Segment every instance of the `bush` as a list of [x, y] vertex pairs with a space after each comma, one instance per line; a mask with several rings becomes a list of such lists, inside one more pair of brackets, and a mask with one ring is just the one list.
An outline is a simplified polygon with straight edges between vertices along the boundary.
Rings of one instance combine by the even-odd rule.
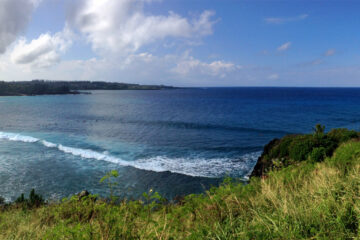
[[304, 136], [296, 137], [289, 146], [289, 157], [294, 160], [297, 161], [302, 161], [306, 160], [308, 156], [311, 152], [314, 146], [314, 141], [312, 136], [310, 135], [306, 135]]
[[326, 155], [326, 149], [323, 147], [318, 147], [313, 149], [310, 155], [310, 158], [312, 162], [319, 162], [323, 161]]
[[18, 197], [15, 201], [15, 203], [19, 203], [18, 204], [26, 202], [26, 200], [23, 193], [19, 196], [21, 197]]
[[314, 135], [323, 135], [325, 132], [325, 126], [324, 126], [320, 124], [316, 124], [315, 128], [313, 129], [314, 131]]
[[278, 145], [270, 150], [270, 158], [280, 158], [287, 157], [289, 154], [289, 146], [292, 142], [294, 137], [293, 135], [289, 135], [284, 137], [278, 142]]
[[29, 206], [31, 207], [35, 206], [37, 207], [43, 204], [44, 202], [44, 200], [42, 196], [35, 193], [35, 189], [32, 189], [29, 196]]
[[45, 202], [42, 196], [38, 194], [35, 193], [35, 189], [32, 189], [29, 195], [29, 199], [26, 199], [23, 193], [15, 200], [15, 203], [19, 204], [23, 204], [23, 205], [28, 207], [30, 208], [34, 207], [38, 207], [42, 205]]
[[349, 130], [344, 128], [339, 128], [341, 129], [332, 129], [327, 135], [331, 140], [336, 142], [339, 143], [345, 142], [351, 139], [358, 138], [359, 136], [357, 132], [353, 130]]
[[[269, 142], [264, 148], [263, 153], [255, 166], [251, 176], [261, 176], [272, 170], [286, 167], [295, 162], [305, 161], [310, 158], [311, 161], [323, 161], [325, 157], [331, 157], [339, 145], [352, 139], [359, 138], [359, 133], [353, 130], [341, 129], [334, 129], [327, 133], [325, 133], [325, 127], [317, 123], [312, 134], [302, 135], [289, 135], [285, 136], [281, 139], [275, 139]], [[315, 148], [319, 149], [314, 150]]]
[[[310, 155], [315, 154], [312, 156], [318, 155], [316, 159], [322, 161], [325, 156], [331, 156], [336, 148], [342, 143], [350, 140], [359, 137], [359, 135], [356, 131], [352, 130], [344, 129], [334, 129], [325, 135], [324, 131], [325, 127], [319, 124], [318, 123], [314, 129], [314, 134], [302, 135], [288, 135], [277, 141], [271, 147], [273, 148], [267, 150], [266, 158], [270, 160], [275, 159], [280, 159], [284, 163], [288, 160], [291, 159], [295, 161], [303, 161], [307, 159]], [[319, 153], [320, 154], [324, 154], [324, 157], [320, 157]], [[318, 149], [314, 151], [315, 148], [320, 148]], [[286, 166], [288, 164], [284, 164]]]

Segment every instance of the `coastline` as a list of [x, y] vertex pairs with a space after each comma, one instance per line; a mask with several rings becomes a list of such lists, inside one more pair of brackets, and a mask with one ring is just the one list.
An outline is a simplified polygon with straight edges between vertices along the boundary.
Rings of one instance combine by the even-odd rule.
[[[62, 237], [77, 239], [88, 235], [95, 239], [132, 239], [136, 238], [145, 239], [157, 238], [161, 235], [165, 239], [180, 239], [189, 238], [193, 239], [214, 238], [221, 236], [225, 239], [285, 239], [308, 238], [355, 238], [359, 236], [357, 229], [359, 225], [356, 199], [360, 197], [359, 192], [355, 190], [359, 183], [360, 167], [360, 158], [358, 154], [360, 150], [359, 133], [344, 129], [334, 129], [327, 133], [317, 131], [312, 134], [293, 136], [286, 136], [267, 145], [268, 149], [267, 154], [263, 153], [258, 162], [261, 162], [276, 153], [278, 148], [287, 141], [293, 141], [285, 146], [293, 147], [300, 143], [296, 140], [307, 138], [314, 140], [333, 139], [337, 144], [331, 156], [313, 155], [313, 149], [308, 149], [305, 160], [293, 161], [287, 165], [280, 165], [272, 158], [273, 165], [259, 176], [252, 176], [247, 184], [228, 178], [218, 187], [213, 187], [202, 194], [194, 194], [178, 197], [170, 202], [158, 194], [155, 189], [150, 189], [138, 200], [120, 200], [111, 194], [106, 200], [85, 191], [59, 202], [46, 203], [33, 189], [28, 197], [23, 194], [12, 204], [0, 203], [0, 221], [6, 219], [6, 224], [0, 224], [0, 238], [19, 237], [23, 239], [40, 239], [45, 238], [56, 239]], [[115, 171], [111, 171], [100, 180], [111, 188], [119, 174]], [[326, 145], [330, 141], [320, 142]], [[314, 149], [320, 148], [314, 145]]]
[[81, 94], [88, 94], [89, 92], [82, 93], [83, 91], [98, 90], [156, 90], [171, 89], [175, 89], [175, 87], [162, 85], [149, 85], [131, 84], [125, 83], [107, 82], [93, 81], [95, 82], [87, 81], [60, 81], [38, 80], [31, 80], [33, 81], [28, 81], [8, 82], [0, 81], [0, 96], [26, 96], [49, 95], [58, 95]]

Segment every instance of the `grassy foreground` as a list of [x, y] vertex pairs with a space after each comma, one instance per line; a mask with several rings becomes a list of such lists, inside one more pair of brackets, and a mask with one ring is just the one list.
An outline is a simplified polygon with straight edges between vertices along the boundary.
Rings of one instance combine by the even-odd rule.
[[65, 200], [61, 203], [44, 205], [39, 207], [30, 208], [19, 205], [12, 205], [0, 211], [0, 239], [7, 239], [305, 239], [345, 239], [360, 238], [359, 230], [360, 206], [360, 141], [351, 139], [337, 148], [331, 157], [326, 157], [323, 162], [303, 161], [268, 173], [266, 177], [254, 177], [246, 186], [228, 179], [219, 187], [211, 189], [204, 194], [189, 195], [179, 204], [162, 203], [163, 199], [157, 193], [151, 192], [144, 194], [144, 201], [130, 201], [115, 205], [99, 200], [95, 201], [91, 196], [81, 200], [76, 197]]

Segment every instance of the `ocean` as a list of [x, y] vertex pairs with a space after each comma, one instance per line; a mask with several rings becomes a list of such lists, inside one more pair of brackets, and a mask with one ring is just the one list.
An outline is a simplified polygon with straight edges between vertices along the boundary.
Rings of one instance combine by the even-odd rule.
[[310, 133], [317, 122], [325, 125], [327, 130], [340, 127], [359, 130], [360, 126], [360, 88], [247, 88], [195, 88], [147, 91], [92, 91], [91, 94], [9, 97], [0, 97], [0, 195], [8, 201], [13, 200], [22, 193], [26, 194], [33, 188], [49, 200], [57, 200], [84, 190], [106, 197], [109, 193], [107, 186], [99, 181], [109, 170], [117, 170], [119, 174], [114, 194], [129, 199], [139, 198], [143, 192], [153, 189], [165, 197], [172, 198], [177, 195], [203, 192], [211, 186], [215, 186], [222, 182], [224, 177], [229, 176], [246, 180], [265, 144], [272, 139], [295, 133]]

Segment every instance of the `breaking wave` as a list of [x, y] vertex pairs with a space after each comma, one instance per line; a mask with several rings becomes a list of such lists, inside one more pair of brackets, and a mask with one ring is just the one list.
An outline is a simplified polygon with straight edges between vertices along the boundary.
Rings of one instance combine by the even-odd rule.
[[88, 149], [76, 148], [54, 143], [33, 137], [14, 133], [0, 132], [0, 139], [11, 141], [30, 143], [38, 143], [48, 148], [55, 148], [62, 152], [88, 159], [92, 159], [114, 163], [122, 166], [131, 167], [144, 170], [158, 172], [164, 172], [168, 171], [173, 173], [177, 173], [197, 177], [207, 177], [211, 178], [222, 177], [228, 175], [242, 176], [247, 177], [252, 169], [261, 153], [262, 152], [255, 152], [246, 154], [241, 156], [237, 159], [227, 158], [176, 158], [171, 158], [164, 156], [159, 156], [135, 160], [133, 161], [127, 161], [115, 156], [109, 155], [108, 152], [99, 152]]

